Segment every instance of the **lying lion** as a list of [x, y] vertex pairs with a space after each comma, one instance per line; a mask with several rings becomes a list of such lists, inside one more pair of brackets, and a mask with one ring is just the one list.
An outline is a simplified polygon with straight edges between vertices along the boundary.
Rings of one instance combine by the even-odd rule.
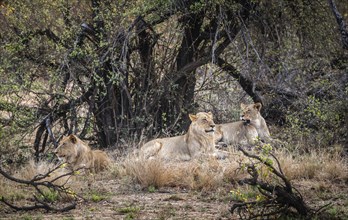
[[203, 112], [200, 112], [195, 115], [191, 114], [189, 115], [191, 122], [191, 124], [186, 134], [179, 136], [164, 138], [155, 139], [146, 143], [141, 147], [141, 151], [146, 158], [157, 157], [166, 160], [172, 160], [187, 161], [193, 158], [196, 158], [202, 154], [209, 154], [219, 158], [225, 157], [222, 152], [215, 150], [214, 134], [215, 128], [215, 124], [213, 120], [213, 116], [211, 112], [207, 113]]
[[220, 124], [216, 126], [216, 142], [222, 142], [228, 145], [239, 145], [237, 144], [246, 145], [254, 145], [256, 141], [260, 139], [262, 141], [266, 142], [270, 142], [273, 140], [270, 136], [270, 133], [267, 125], [265, 119], [261, 116], [260, 112], [262, 105], [261, 103], [258, 103], [246, 105], [241, 102], [242, 115], [241, 117], [242, 121], [232, 122], [233, 123]]
[[70, 136], [64, 137], [61, 141], [59, 145], [54, 152], [61, 161], [68, 164], [69, 168], [73, 170], [77, 170], [83, 168], [87, 169], [91, 172], [95, 173], [103, 170], [110, 165], [110, 160], [107, 154], [100, 150], [93, 150], [85, 143], [76, 136], [71, 134]]

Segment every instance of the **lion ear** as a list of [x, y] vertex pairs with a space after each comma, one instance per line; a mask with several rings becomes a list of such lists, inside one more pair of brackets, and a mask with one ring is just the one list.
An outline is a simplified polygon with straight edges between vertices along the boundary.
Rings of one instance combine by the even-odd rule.
[[255, 103], [254, 106], [258, 111], [260, 111], [262, 106], [262, 104], [258, 102], [259, 103]]
[[211, 117], [213, 117], [212, 111], [211, 113], [210, 110], [207, 114]]
[[193, 121], [197, 120], [198, 117], [197, 116], [193, 114], [189, 114], [189, 117], [191, 121]]
[[69, 140], [74, 144], [78, 143], [77, 142], [77, 137], [75, 135], [71, 134], [70, 136], [69, 134]]
[[244, 109], [248, 106], [243, 103], [240, 104], [241, 109]]

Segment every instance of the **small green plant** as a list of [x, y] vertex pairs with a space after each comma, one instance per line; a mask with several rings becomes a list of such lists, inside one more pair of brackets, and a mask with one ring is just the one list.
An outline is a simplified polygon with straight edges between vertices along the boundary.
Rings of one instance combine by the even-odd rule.
[[25, 215], [20, 218], [23, 220], [33, 220], [33, 217], [29, 215]]
[[47, 201], [52, 203], [58, 200], [59, 196], [58, 192], [55, 190], [52, 189], [45, 191], [41, 197], [43, 199]]
[[148, 192], [153, 193], [157, 190], [156, 189], [154, 186], [150, 185], [148, 188]]
[[232, 197], [232, 200], [237, 201], [243, 202], [254, 201], [259, 202], [266, 198], [265, 197], [257, 191], [255, 187], [250, 188], [252, 189], [246, 188], [248, 189], [242, 189], [246, 191], [243, 192], [239, 189], [235, 190], [231, 190], [230, 192]]
[[137, 214], [140, 210], [140, 208], [135, 206], [126, 206], [128, 207], [124, 207], [122, 208], [116, 209], [117, 212], [121, 214], [125, 214], [126, 215], [124, 219], [128, 220], [135, 219], [136, 219], [137, 215]]
[[106, 199], [106, 196], [100, 194], [94, 193], [90, 195], [92, 196], [90, 197], [91, 201], [95, 202], [99, 202]]
[[125, 207], [117, 209], [117, 210], [120, 214], [135, 213], [139, 212], [140, 210], [140, 208], [135, 206], [129, 206]]
[[133, 213], [128, 213], [125, 217], [124, 219], [127, 220], [131, 220], [136, 218], [136, 215]]
[[106, 195], [106, 193], [95, 190], [90, 190], [92, 191], [87, 192], [86, 196], [90, 201], [95, 202], [99, 202], [103, 200], [107, 199], [108, 195], [107, 193]]
[[333, 216], [333, 218], [338, 216], [339, 212], [337, 208], [338, 207], [331, 207], [331, 208], [327, 210], [327, 212], [332, 218]]

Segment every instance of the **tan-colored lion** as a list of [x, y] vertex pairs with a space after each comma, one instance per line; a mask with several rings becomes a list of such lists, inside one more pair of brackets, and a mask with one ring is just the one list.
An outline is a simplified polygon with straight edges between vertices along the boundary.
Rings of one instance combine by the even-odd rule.
[[216, 126], [216, 142], [222, 142], [228, 145], [235, 145], [239, 144], [246, 145], [246, 144], [251, 145], [255, 144], [255, 141], [259, 140], [259, 139], [266, 142], [270, 142], [272, 139], [267, 125], [264, 118], [261, 116], [260, 112], [262, 105], [261, 103], [250, 104], [248, 105], [241, 103], [242, 115], [241, 117], [242, 121], [232, 122], [233, 123], [220, 124]]
[[75, 135], [72, 134], [66, 137], [61, 140], [59, 145], [54, 152], [61, 161], [68, 164], [69, 168], [73, 170], [84, 168], [91, 172], [95, 173], [103, 170], [110, 166], [110, 160], [107, 154], [100, 150], [93, 150], [85, 143]]
[[203, 154], [212, 155], [216, 157], [221, 158], [225, 156], [215, 149], [214, 133], [215, 129], [215, 124], [213, 120], [213, 116], [211, 112], [208, 113], [204, 112], [200, 112], [195, 115], [191, 114], [189, 115], [191, 122], [191, 124], [186, 134], [179, 136], [164, 138], [155, 139], [146, 143], [141, 147], [141, 151], [146, 158], [151, 158], [155, 157], [163, 159], [169, 161], [177, 160], [182, 161], [186, 161], [197, 157]]

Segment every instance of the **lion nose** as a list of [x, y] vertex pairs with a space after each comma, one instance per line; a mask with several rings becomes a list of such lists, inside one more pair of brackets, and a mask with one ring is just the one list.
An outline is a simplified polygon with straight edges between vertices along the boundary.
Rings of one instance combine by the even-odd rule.
[[215, 124], [210, 124], [210, 127], [213, 128], [215, 127]]

